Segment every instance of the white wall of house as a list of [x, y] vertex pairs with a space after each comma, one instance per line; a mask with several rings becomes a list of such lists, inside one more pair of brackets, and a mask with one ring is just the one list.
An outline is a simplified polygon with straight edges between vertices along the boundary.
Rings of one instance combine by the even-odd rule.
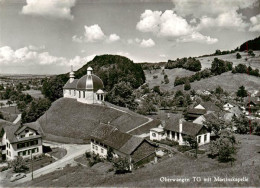
[[[34, 151], [32, 152], [32, 156], [34, 156], [39, 155], [43, 153], [42, 146], [42, 139], [40, 138], [36, 139], [32, 139], [35, 140], [37, 140], [38, 143], [30, 146], [29, 143], [27, 147], [19, 148], [17, 146], [18, 144], [31, 142], [32, 140], [31, 140], [23, 141], [15, 143], [10, 143], [9, 139], [6, 137], [6, 133], [4, 133], [2, 140], [2, 144], [6, 146], [6, 150], [4, 150], [3, 149], [2, 154], [6, 154], [6, 158], [7, 160], [11, 160], [15, 159], [18, 155], [22, 156], [23, 158], [27, 158], [31, 156], [31, 153], [29, 152]], [[18, 135], [18, 138], [21, 138], [21, 135], [24, 135], [24, 137], [28, 137], [36, 135], [36, 134], [33, 130], [29, 129], [28, 128], [29, 132], [25, 131], [26, 129], [23, 132]]]
[[196, 109], [206, 109], [200, 104], [194, 107]]
[[101, 104], [102, 102], [103, 100], [104, 102], [104, 94], [102, 98], [100, 97], [98, 101], [98, 97], [97, 94], [92, 91], [87, 91], [79, 90], [81, 91], [77, 91], [77, 97], [76, 97], [78, 102], [84, 103], [87, 104]]
[[100, 157], [106, 158], [107, 156], [107, 148], [102, 145], [95, 142], [91, 141], [91, 153], [99, 154]]
[[64, 89], [63, 92], [63, 97], [66, 98], [77, 98], [77, 94], [76, 90], [72, 89]]
[[150, 140], [155, 140], [160, 141], [166, 139], [167, 135], [163, 132], [159, 132], [152, 130], [150, 130]]

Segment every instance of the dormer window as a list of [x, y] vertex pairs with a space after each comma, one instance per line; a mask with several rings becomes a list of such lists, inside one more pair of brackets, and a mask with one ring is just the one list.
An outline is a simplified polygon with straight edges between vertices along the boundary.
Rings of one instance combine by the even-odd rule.
[[26, 128], [25, 133], [28, 133], [30, 131], [27, 129]]
[[29, 136], [33, 136], [33, 133], [30, 133]]
[[23, 138], [26, 136], [24, 135], [19, 136], [22, 138]]

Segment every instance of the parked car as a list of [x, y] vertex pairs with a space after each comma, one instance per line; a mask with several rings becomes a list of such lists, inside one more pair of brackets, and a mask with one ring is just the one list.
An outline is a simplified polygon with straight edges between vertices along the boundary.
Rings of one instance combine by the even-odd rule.
[[25, 173], [17, 173], [19, 174], [14, 174], [10, 179], [11, 182], [14, 182], [15, 181], [23, 178], [27, 176], [26, 175]]

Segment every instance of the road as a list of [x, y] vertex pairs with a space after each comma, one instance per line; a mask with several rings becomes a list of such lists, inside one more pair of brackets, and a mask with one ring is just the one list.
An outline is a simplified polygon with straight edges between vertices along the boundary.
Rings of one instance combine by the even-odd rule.
[[16, 124], [21, 120], [22, 114], [19, 114], [15, 120], [14, 119], [13, 124]]
[[[74, 162], [74, 158], [84, 154], [86, 151], [90, 151], [90, 144], [85, 145], [71, 144], [61, 144], [48, 142], [43, 144], [46, 145], [53, 147], [59, 147], [63, 148], [67, 150], [67, 153], [62, 159], [58, 160], [51, 164], [37, 170], [33, 173], [34, 178], [36, 178], [42, 175], [43, 175], [47, 174], [64, 167], [68, 164], [70, 164]], [[31, 180], [31, 173], [28, 173], [26, 177], [15, 182], [14, 186], [18, 185], [22, 187], [22, 183], [26, 182]]]

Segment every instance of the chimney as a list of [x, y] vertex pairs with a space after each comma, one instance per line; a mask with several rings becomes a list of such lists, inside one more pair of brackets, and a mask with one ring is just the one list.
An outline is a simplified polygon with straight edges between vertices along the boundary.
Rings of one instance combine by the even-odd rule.
[[183, 124], [183, 120], [182, 117], [179, 121], [179, 133], [182, 133], [182, 130], [183, 126], [182, 128]]
[[71, 65], [70, 79], [70, 83], [72, 83], [74, 80], [74, 76], [75, 78], [73, 70], [73, 66]]

